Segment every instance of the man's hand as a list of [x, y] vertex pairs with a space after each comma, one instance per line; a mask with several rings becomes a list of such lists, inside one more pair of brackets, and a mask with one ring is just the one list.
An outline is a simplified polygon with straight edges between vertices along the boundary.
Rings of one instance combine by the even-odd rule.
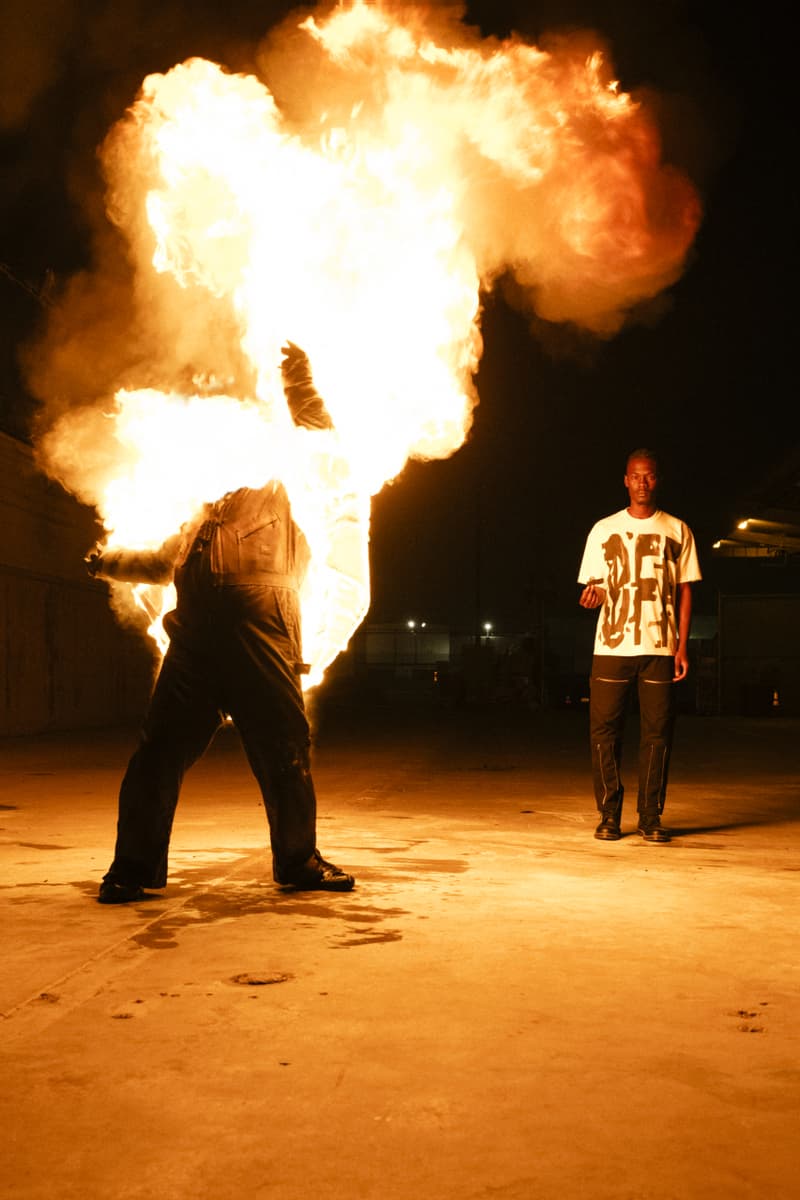
[[310, 376], [310, 365], [307, 355], [299, 346], [288, 340], [280, 349], [283, 356], [281, 367], [284, 378], [287, 382], [294, 382], [299, 374], [300, 382], [305, 382]]
[[677, 682], [683, 679], [688, 675], [689, 667], [688, 655], [685, 648], [679, 647], [675, 654], [674, 663], [674, 672], [673, 681]]
[[323, 401], [317, 392], [313, 380], [309, 358], [305, 352], [291, 341], [287, 341], [282, 348], [283, 357], [281, 368], [284, 391], [289, 409], [295, 425], [313, 429], [332, 429], [332, 421]]
[[88, 574], [94, 578], [98, 573], [102, 565], [102, 554], [96, 549], [86, 556], [84, 560]]
[[579, 598], [579, 602], [580, 606], [588, 609], [593, 609], [601, 606], [604, 602], [606, 593], [604, 588], [599, 586], [600, 580], [590, 580], [582, 592]]

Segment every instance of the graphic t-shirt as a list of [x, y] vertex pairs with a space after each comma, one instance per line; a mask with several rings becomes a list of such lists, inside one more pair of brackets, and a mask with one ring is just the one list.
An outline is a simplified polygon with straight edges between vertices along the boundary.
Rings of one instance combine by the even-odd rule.
[[606, 596], [598, 617], [594, 649], [595, 654], [627, 656], [638, 655], [674, 655], [677, 647], [676, 599], [678, 584], [701, 580], [701, 574], [693, 536], [685, 522], [659, 510], [647, 519], [634, 518], [624, 509], [597, 522], [588, 535], [578, 578], [583, 585], [593, 582], [605, 588]]

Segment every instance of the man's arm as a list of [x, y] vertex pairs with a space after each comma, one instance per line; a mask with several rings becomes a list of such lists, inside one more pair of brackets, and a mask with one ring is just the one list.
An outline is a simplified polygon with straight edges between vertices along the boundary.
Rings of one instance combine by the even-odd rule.
[[595, 609], [603, 605], [606, 595], [605, 563], [602, 548], [602, 538], [598, 534], [599, 523], [593, 526], [587, 537], [577, 577], [579, 583], [584, 585], [579, 598], [580, 606], [587, 609]]
[[678, 585], [679, 620], [678, 625], [678, 643], [675, 656], [675, 666], [674, 681], [684, 680], [689, 671], [688, 646], [692, 612], [692, 583], [686, 582]]
[[309, 360], [303, 349], [288, 341], [282, 349], [284, 356], [281, 366], [284, 391], [289, 409], [295, 425], [311, 429], [332, 429], [332, 421], [324, 402], [318, 393], [314, 384]]
[[96, 547], [84, 560], [89, 574], [94, 578], [110, 579], [122, 582], [166, 584], [172, 580], [175, 560], [181, 545], [182, 535], [178, 534], [169, 539], [157, 550], [129, 550], [120, 548], [103, 551]]

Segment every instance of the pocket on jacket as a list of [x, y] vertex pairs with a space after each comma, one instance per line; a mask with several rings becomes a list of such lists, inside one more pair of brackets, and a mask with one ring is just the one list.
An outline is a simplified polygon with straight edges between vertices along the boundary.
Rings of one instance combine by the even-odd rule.
[[284, 539], [282, 533], [282, 525], [276, 514], [270, 514], [267, 518], [263, 516], [256, 521], [236, 530], [237, 562], [237, 570], [244, 574], [254, 571], [284, 572]]

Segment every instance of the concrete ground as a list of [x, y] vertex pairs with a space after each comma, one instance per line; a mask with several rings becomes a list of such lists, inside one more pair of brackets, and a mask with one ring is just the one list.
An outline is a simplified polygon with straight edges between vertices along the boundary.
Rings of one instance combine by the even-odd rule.
[[112, 848], [117, 784], [133, 742], [130, 733], [55, 736], [0, 742], [2, 1109], [1, 1196], [29, 1200], [183, 1200], [411, 1198], [418, 1200], [780, 1200], [800, 1190], [800, 1013], [798, 721], [685, 717], [679, 723], [666, 821], [678, 834], [668, 847], [642, 843], [630, 803], [620, 843], [594, 841], [583, 713], [376, 708], [322, 713], [315, 764], [322, 852], [358, 875], [351, 895], [283, 895], [271, 882], [263, 813], [234, 731], [226, 729], [188, 778], [176, 821], [168, 889], [134, 906], [102, 907], [94, 899]]

